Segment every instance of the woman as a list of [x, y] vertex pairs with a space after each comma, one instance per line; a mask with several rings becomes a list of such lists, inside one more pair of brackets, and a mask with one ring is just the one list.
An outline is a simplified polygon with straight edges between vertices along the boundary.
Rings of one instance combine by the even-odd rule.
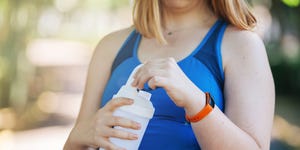
[[[201, 149], [214, 150], [220, 149], [224, 150], [245, 149], [254, 150], [258, 149], [265, 150], [269, 149], [270, 137], [274, 108], [274, 85], [264, 46], [261, 39], [254, 33], [250, 31], [255, 25], [256, 20], [249, 10], [244, 0], [229, 0], [223, 1], [213, 0], [135, 0], [134, 15], [134, 27], [111, 33], [100, 42], [96, 49], [90, 65], [86, 87], [80, 112], [76, 123], [65, 145], [66, 150], [97, 148], [101, 147], [107, 149], [115, 150], [123, 148], [109, 142], [109, 137], [113, 137], [131, 140], [138, 139], [137, 135], [117, 130], [112, 126], [120, 126], [138, 130], [140, 127], [139, 123], [123, 118], [112, 116], [113, 111], [121, 106], [133, 104], [133, 100], [122, 98], [111, 98], [126, 81], [133, 68], [141, 63], [145, 64], [136, 73], [132, 85], [141, 89], [149, 90], [152, 94], [151, 100], [156, 110], [153, 118], [148, 126], [139, 149], [144, 150], [162, 149], [183, 150]], [[215, 106], [211, 103], [214, 99]]]

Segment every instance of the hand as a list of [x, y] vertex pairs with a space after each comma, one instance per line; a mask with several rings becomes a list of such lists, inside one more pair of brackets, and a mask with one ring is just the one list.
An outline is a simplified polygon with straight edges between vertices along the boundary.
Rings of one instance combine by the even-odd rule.
[[134, 76], [134, 80], [132, 85], [140, 89], [144, 89], [144, 85], [147, 81], [150, 88], [153, 89], [160, 87], [164, 88], [169, 96], [174, 102], [178, 106], [187, 109], [195, 104], [204, 103], [198, 100], [205, 97], [204, 93], [196, 86], [192, 82], [184, 73], [177, 64], [174, 58], [167, 58], [165, 59], [159, 59], [148, 61], [140, 68], [139, 68]]
[[129, 128], [137, 130], [141, 127], [139, 123], [120, 117], [113, 116], [113, 112], [118, 108], [122, 106], [127, 105], [133, 104], [132, 100], [124, 98], [116, 98], [109, 101], [103, 108], [99, 109], [97, 113], [91, 118], [88, 118], [87, 120], [79, 122], [77, 124], [72, 131], [70, 135], [77, 139], [82, 141], [82, 145], [86, 145], [88, 147], [97, 148], [99, 147], [104, 148], [107, 150], [120, 150], [123, 149], [113, 144], [109, 141], [109, 137], [113, 137], [123, 139], [130, 140], [134, 140], [138, 139], [138, 135], [119, 130], [113, 128], [113, 126], [119, 126], [125, 128]]

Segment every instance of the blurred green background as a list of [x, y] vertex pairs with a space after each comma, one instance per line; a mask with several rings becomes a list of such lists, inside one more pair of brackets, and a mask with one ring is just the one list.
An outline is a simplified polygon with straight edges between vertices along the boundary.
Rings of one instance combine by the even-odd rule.
[[[75, 120], [79, 108], [86, 77], [87, 68], [94, 48], [99, 40], [107, 33], [132, 25], [130, 0], [4, 0], [0, 0], [0, 150], [15, 150], [19, 149], [30, 150], [37, 150], [41, 149], [48, 150], [61, 149]], [[273, 150], [289, 150], [300, 149], [300, 101], [300, 45], [299, 41], [300, 31], [300, 0], [252, 0], [253, 8], [259, 22], [256, 31], [264, 40], [266, 46], [275, 81], [277, 97], [271, 148]]]

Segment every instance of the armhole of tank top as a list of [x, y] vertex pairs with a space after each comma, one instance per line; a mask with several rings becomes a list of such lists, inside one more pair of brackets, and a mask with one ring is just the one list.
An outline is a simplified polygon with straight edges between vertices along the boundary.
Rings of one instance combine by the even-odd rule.
[[116, 61], [116, 59], [119, 55], [119, 54], [124, 48], [132, 38], [135, 34], [136, 32], [136, 31], [134, 28], [127, 37], [126, 39], [122, 44], [122, 46], [121, 46], [116, 54], [112, 64], [111, 73], [113, 73], [114, 69], [114, 65]]
[[126, 46], [129, 41], [134, 35], [136, 32], [136, 31], [134, 28], [123, 43], [119, 50], [118, 51], [116, 55], [116, 57], [117, 57], [121, 50]]
[[221, 45], [222, 47], [222, 42], [226, 29], [228, 25], [226, 22], [224, 22], [220, 30], [219, 34], [217, 38], [216, 51], [217, 49], [217, 57], [219, 64], [219, 68], [221, 75], [223, 82], [225, 78], [223, 67], [222, 52], [222, 50]]

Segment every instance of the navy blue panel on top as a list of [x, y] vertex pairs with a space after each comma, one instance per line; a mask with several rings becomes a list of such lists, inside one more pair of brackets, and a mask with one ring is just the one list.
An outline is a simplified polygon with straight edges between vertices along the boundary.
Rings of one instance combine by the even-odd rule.
[[223, 73], [221, 56], [220, 51], [220, 46], [221, 40], [223, 36], [227, 23], [223, 21], [220, 21], [219, 25], [217, 25], [217, 27], [213, 32], [200, 51], [199, 51], [193, 56], [197, 59], [203, 63], [211, 72], [214, 77], [218, 83], [219, 88], [223, 90], [224, 86], [224, 80]]
[[[154, 150], [158, 149], [171, 150], [201, 150], [200, 146], [193, 131], [191, 124], [187, 123], [185, 117], [185, 112], [183, 108], [177, 106], [168, 95], [168, 93], [162, 88], [156, 88], [158, 89], [148, 91], [152, 94], [151, 101], [155, 109], [155, 112], [152, 119], [150, 120], [140, 145], [139, 150]], [[224, 112], [224, 106], [223, 87], [222, 85], [224, 77], [222, 69], [222, 64], [220, 50], [221, 41], [223, 33], [226, 24], [218, 20], [211, 28], [199, 45], [190, 55], [178, 63], [178, 65], [190, 80], [200, 89], [206, 92], [210, 92], [216, 102], [216, 106]], [[141, 63], [137, 57], [138, 47], [142, 35], [133, 31], [128, 38], [119, 51], [112, 66], [111, 75], [103, 92], [101, 103], [101, 106], [103, 106], [112, 99], [113, 95], [125, 84], [132, 70]]]
[[134, 55], [133, 53], [135, 43], [134, 45], [135, 41], [136, 43], [136, 38], [137, 38], [139, 34], [134, 30], [129, 36], [123, 44], [118, 53], [112, 65], [111, 72], [112, 73], [115, 69], [117, 67], [125, 60], [133, 56]]

